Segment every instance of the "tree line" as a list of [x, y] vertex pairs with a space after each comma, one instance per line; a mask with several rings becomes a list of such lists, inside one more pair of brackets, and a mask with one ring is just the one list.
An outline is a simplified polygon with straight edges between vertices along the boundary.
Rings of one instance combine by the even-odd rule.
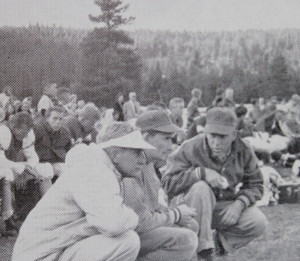
[[8, 85], [12, 86], [15, 95], [20, 98], [31, 95], [36, 99], [40, 97], [44, 85], [50, 82], [55, 82], [62, 86], [68, 87], [82, 98], [93, 101], [100, 105], [111, 106], [118, 91], [125, 93], [136, 90], [142, 103], [147, 104], [158, 99], [168, 102], [171, 97], [178, 96], [188, 101], [190, 97], [190, 91], [194, 88], [202, 89], [204, 102], [208, 104], [212, 101], [217, 88], [225, 88], [230, 87], [235, 90], [237, 102], [249, 102], [252, 97], [276, 95], [283, 98], [300, 91], [299, 73], [300, 69], [300, 30], [296, 29], [284, 30], [272, 30], [266, 31], [254, 30], [230, 32], [181, 32], [141, 30], [132, 32], [126, 32], [117, 28], [98, 27], [93, 31], [69, 29], [54, 26], [46, 27], [37, 24], [33, 26], [18, 28], [10, 27], [0, 27], [0, 89]]

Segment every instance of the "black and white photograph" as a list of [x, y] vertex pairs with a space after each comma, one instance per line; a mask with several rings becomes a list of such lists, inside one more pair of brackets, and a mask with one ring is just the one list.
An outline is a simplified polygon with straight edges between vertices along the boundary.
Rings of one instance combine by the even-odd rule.
[[0, 0], [0, 261], [296, 261], [300, 260], [300, 0]]

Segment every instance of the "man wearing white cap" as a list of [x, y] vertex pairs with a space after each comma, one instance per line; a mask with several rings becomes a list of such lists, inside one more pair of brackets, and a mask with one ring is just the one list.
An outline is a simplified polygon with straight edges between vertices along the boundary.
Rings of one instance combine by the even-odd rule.
[[[217, 108], [208, 109], [206, 124], [204, 129], [205, 133], [186, 141], [171, 155], [167, 164], [166, 174], [163, 178], [163, 184], [169, 195], [175, 203], [183, 202], [197, 210], [197, 220], [200, 228], [198, 237], [199, 241], [198, 252], [203, 260], [213, 260], [213, 248], [219, 247], [220, 252], [231, 252], [245, 245], [263, 233], [267, 224], [266, 218], [260, 210], [252, 205], [262, 197], [263, 187], [262, 175], [258, 167], [257, 160], [252, 150], [241, 140], [236, 135], [237, 119], [235, 113], [229, 108]], [[216, 228], [217, 236], [214, 240], [211, 228]]]
[[100, 144], [80, 144], [69, 151], [66, 157], [66, 167], [65, 172], [57, 181], [28, 216], [20, 230], [19, 236], [14, 247], [12, 261], [31, 260], [50, 261], [135, 261], [140, 248], [140, 242], [137, 234], [133, 231], [138, 224], [138, 216], [129, 208], [123, 204], [122, 191], [122, 178], [127, 177], [134, 177], [139, 172], [145, 161], [142, 149], [154, 148], [144, 141], [140, 131], [135, 131], [126, 123], [113, 123], [107, 127], [102, 137], [99, 138]]

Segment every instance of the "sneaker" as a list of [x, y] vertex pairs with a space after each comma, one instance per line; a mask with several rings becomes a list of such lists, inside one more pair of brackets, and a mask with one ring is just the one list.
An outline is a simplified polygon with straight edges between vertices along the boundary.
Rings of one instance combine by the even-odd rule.
[[218, 256], [225, 256], [227, 253], [224, 247], [223, 246], [217, 231], [214, 231], [213, 238], [214, 236], [215, 248], [215, 254]]

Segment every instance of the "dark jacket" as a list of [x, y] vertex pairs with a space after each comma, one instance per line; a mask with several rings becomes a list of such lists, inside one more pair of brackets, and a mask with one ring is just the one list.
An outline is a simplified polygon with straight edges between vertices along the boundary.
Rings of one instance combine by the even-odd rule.
[[[238, 198], [244, 202], [246, 206], [252, 205], [253, 204], [262, 197], [263, 189], [263, 178], [257, 163], [257, 159], [253, 151], [241, 139], [236, 138], [232, 145], [231, 153], [223, 165], [218, 163], [211, 155], [207, 142], [205, 134], [201, 134], [183, 143], [169, 158], [167, 165], [166, 172], [162, 180], [163, 185], [169, 196], [171, 198], [185, 192], [195, 183], [199, 181], [199, 179], [194, 170], [197, 167], [211, 168], [226, 178], [230, 186], [225, 190], [218, 189], [218, 191], [214, 191], [217, 198], [217, 200], [234, 200]], [[236, 194], [236, 188], [239, 183], [243, 183], [240, 189]]]
[[36, 139], [35, 142], [35, 148], [41, 162], [58, 163], [64, 162], [66, 154], [71, 147], [71, 137], [69, 132], [66, 128], [62, 127], [59, 131], [53, 131], [49, 124], [46, 120], [42, 119], [35, 123], [35, 127], [34, 130]]
[[117, 120], [118, 121], [124, 121], [123, 105], [119, 104], [121, 103], [116, 102], [114, 105], [113, 109], [117, 112], [119, 116]]

